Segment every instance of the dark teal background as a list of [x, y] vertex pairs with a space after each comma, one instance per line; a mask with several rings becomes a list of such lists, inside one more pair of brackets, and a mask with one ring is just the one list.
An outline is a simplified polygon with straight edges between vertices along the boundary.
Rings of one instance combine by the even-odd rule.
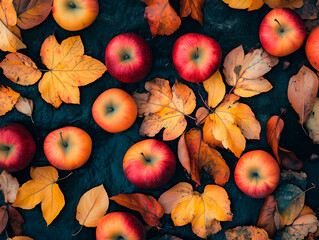
[[[159, 189], [141, 189], [130, 184], [125, 177], [122, 168], [122, 159], [127, 149], [135, 143], [143, 139], [137, 132], [143, 119], [138, 119], [130, 129], [122, 133], [112, 134], [103, 131], [93, 120], [91, 110], [94, 100], [106, 89], [117, 87], [131, 93], [136, 90], [142, 91], [145, 81], [158, 77], [168, 79], [173, 84], [175, 78], [191, 87], [197, 96], [198, 107], [203, 106], [197, 93], [199, 88], [203, 96], [207, 96], [202, 87], [186, 82], [179, 77], [173, 66], [171, 54], [173, 45], [177, 38], [189, 32], [198, 32], [211, 36], [221, 45], [224, 58], [229, 51], [242, 44], [245, 50], [260, 46], [258, 32], [261, 21], [270, 9], [265, 6], [257, 11], [250, 12], [230, 8], [220, 0], [206, 0], [204, 11], [204, 27], [190, 17], [182, 20], [182, 26], [171, 36], [163, 36], [151, 37], [148, 22], [143, 17], [145, 4], [137, 0], [100, 0], [100, 13], [95, 23], [88, 28], [78, 32], [69, 32], [62, 29], [55, 23], [51, 14], [41, 25], [27, 31], [22, 31], [23, 39], [28, 48], [20, 51], [33, 59], [39, 68], [46, 68], [41, 62], [39, 54], [42, 42], [51, 34], [55, 34], [59, 42], [71, 36], [80, 35], [85, 47], [85, 53], [104, 62], [104, 52], [108, 43], [113, 37], [122, 33], [131, 32], [141, 35], [150, 45], [153, 55], [153, 66], [149, 75], [140, 83], [128, 85], [117, 81], [106, 72], [99, 80], [87, 86], [80, 88], [81, 96], [81, 105], [62, 104], [60, 108], [56, 109], [42, 99], [38, 91], [38, 84], [27, 87], [16, 85], [5, 78], [1, 72], [0, 77], [1, 84], [8, 86], [34, 101], [35, 105], [33, 117], [35, 121], [34, 125], [29, 118], [13, 110], [0, 118], [0, 126], [13, 122], [20, 122], [29, 129], [34, 137], [37, 147], [36, 156], [28, 168], [13, 174], [21, 184], [30, 179], [29, 171], [31, 166], [45, 166], [49, 164], [43, 153], [43, 142], [46, 135], [54, 129], [70, 125], [82, 128], [89, 133], [93, 141], [93, 152], [88, 162], [81, 168], [73, 171], [73, 176], [58, 183], [66, 199], [66, 205], [58, 216], [48, 228], [41, 214], [40, 205], [31, 210], [18, 209], [25, 219], [24, 234], [38, 240], [72, 240], [72, 233], [77, 232], [80, 226], [75, 218], [77, 204], [81, 196], [88, 190], [103, 183], [110, 197], [123, 193], [138, 192], [151, 195], [157, 198], [165, 191], [179, 182], [184, 181], [195, 184], [187, 178], [179, 162], [176, 173], [169, 183]], [[290, 77], [296, 74], [303, 64], [310, 66], [305, 56], [304, 45], [299, 51], [287, 57], [281, 58], [279, 63], [266, 77], [275, 86], [271, 91], [251, 98], [239, 100], [250, 106], [261, 124], [262, 128], [260, 141], [248, 141], [246, 150], [261, 149], [271, 152], [265, 138], [265, 124], [272, 115], [279, 114], [281, 108], [287, 108], [287, 114], [283, 116], [285, 126], [281, 140], [281, 145], [294, 151], [304, 162], [304, 170], [308, 174], [309, 180], [319, 186], [319, 162], [308, 162], [311, 153], [319, 153], [319, 148], [304, 133], [298, 122], [298, 117], [289, 104], [286, 92]], [[221, 223], [224, 230], [238, 225], [255, 225], [263, 199], [253, 199], [242, 193], [234, 183], [233, 175], [236, 159], [232, 153], [220, 150], [231, 170], [231, 177], [225, 188], [228, 192], [234, 217], [233, 221]], [[171, 234], [186, 239], [200, 239], [191, 232], [190, 224], [183, 227], [174, 227], [169, 214], [162, 218], [162, 229], [148, 231], [147, 239], [165, 234]], [[312, 190], [306, 194], [306, 201], [315, 211], [319, 206], [319, 190]], [[95, 239], [95, 228], [85, 228], [73, 239], [84, 240]], [[142, 221], [139, 213], [131, 211], [111, 201], [108, 212], [123, 211], [132, 213]], [[202, 185], [195, 190], [202, 192], [206, 184], [213, 184], [213, 179], [204, 173]], [[207, 239], [225, 239], [223, 230]], [[177, 153], [177, 140], [166, 143]], [[292, 63], [287, 71], [282, 69], [284, 59]], [[172, 0], [172, 5], [178, 12], [179, 0]], [[68, 175], [70, 171], [59, 171], [60, 178]], [[194, 122], [188, 119], [189, 127], [195, 126]], [[0, 52], [0, 61], [7, 53]], [[1, 239], [5, 239], [5, 235], [1, 234]], [[160, 133], [156, 138], [161, 139]]]

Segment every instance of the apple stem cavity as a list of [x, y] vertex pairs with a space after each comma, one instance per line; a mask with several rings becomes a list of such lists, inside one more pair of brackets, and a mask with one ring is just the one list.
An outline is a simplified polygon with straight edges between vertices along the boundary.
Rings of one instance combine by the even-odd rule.
[[195, 58], [196, 60], [199, 56], [199, 52], [198, 54], [199, 51], [197, 46], [196, 49], [195, 54]]
[[0, 150], [4, 151], [8, 151], [12, 148], [11, 147], [3, 145], [1, 145], [0, 148]]
[[143, 154], [145, 153], [140, 153], [143, 157], [146, 162], [150, 163], [152, 161]]
[[280, 28], [280, 32], [283, 33], [284, 31], [283, 27], [282, 26], [278, 20], [276, 19], [273, 20], [276, 22], [277, 22]]
[[65, 148], [68, 147], [67, 141], [66, 143], [64, 139], [63, 140], [62, 132], [58, 133], [60, 134], [61, 141], [63, 145]]
[[69, 8], [74, 9], [77, 7], [75, 3], [73, 2], [69, 2], [68, 5]]

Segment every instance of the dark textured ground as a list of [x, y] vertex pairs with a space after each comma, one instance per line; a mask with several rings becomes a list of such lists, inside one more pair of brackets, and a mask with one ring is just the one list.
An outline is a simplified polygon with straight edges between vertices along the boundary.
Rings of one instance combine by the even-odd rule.
[[[12, 122], [18, 122], [23, 124], [33, 133], [37, 146], [37, 152], [31, 166], [44, 166], [49, 164], [44, 155], [42, 146], [45, 136], [54, 129], [69, 125], [80, 127], [89, 133], [93, 140], [93, 151], [90, 159], [84, 166], [74, 172], [73, 176], [59, 183], [66, 200], [66, 205], [60, 214], [48, 228], [45, 223], [39, 206], [32, 210], [19, 210], [25, 218], [24, 234], [38, 240], [67, 240], [72, 239], [71, 234], [76, 232], [80, 227], [75, 217], [77, 203], [84, 192], [103, 183], [110, 197], [120, 193], [140, 192], [158, 197], [163, 192], [181, 181], [187, 181], [194, 184], [187, 179], [179, 163], [174, 178], [166, 185], [156, 190], [146, 190], [135, 187], [126, 180], [122, 168], [122, 159], [127, 149], [132, 145], [143, 138], [138, 135], [138, 129], [142, 119], [138, 119], [130, 129], [122, 133], [114, 134], [107, 133], [97, 126], [92, 117], [91, 112], [92, 105], [97, 96], [105, 90], [112, 87], [118, 87], [131, 93], [137, 89], [143, 90], [144, 82], [155, 77], [165, 78], [173, 82], [175, 78], [192, 87], [197, 93], [197, 85], [184, 82], [177, 74], [172, 63], [171, 53], [173, 44], [177, 38], [186, 33], [193, 32], [199, 32], [210, 36], [217, 40], [223, 49], [223, 58], [232, 49], [242, 44], [247, 52], [251, 47], [260, 47], [258, 31], [261, 20], [270, 9], [265, 6], [257, 11], [249, 12], [242, 10], [231, 9], [220, 0], [206, 0], [204, 11], [204, 27], [191, 18], [183, 19], [180, 29], [171, 36], [158, 36], [152, 39], [147, 21], [143, 17], [145, 4], [137, 0], [100, 0], [100, 13], [95, 23], [88, 28], [79, 32], [68, 32], [60, 28], [50, 15], [46, 21], [39, 26], [27, 31], [22, 31], [22, 36], [28, 49], [21, 51], [32, 58], [40, 69], [45, 67], [41, 64], [39, 53], [42, 42], [54, 32], [59, 42], [70, 36], [81, 35], [85, 48], [85, 53], [94, 57], [104, 62], [104, 51], [109, 41], [116, 35], [127, 32], [137, 33], [147, 40], [151, 47], [154, 60], [151, 73], [141, 83], [128, 85], [118, 82], [106, 72], [103, 77], [92, 84], [81, 88], [81, 105], [70, 105], [64, 104], [57, 110], [42, 100], [36, 85], [28, 87], [19, 86], [9, 81], [1, 74], [1, 84], [9, 86], [23, 95], [34, 100], [35, 105], [34, 114], [35, 125], [31, 123], [30, 119], [14, 110], [0, 118], [0, 126]], [[248, 141], [246, 151], [256, 149], [262, 149], [270, 151], [265, 139], [265, 126], [267, 121], [272, 115], [280, 113], [280, 108], [285, 107], [288, 111], [284, 118], [285, 126], [282, 136], [281, 145], [286, 148], [291, 149], [305, 162], [303, 170], [308, 174], [309, 180], [319, 186], [319, 162], [308, 162], [309, 157], [313, 152], [319, 153], [319, 147], [314, 145], [311, 140], [306, 137], [298, 123], [297, 115], [290, 106], [286, 95], [289, 78], [297, 72], [303, 64], [309, 65], [306, 59], [303, 46], [301, 50], [285, 58], [281, 58], [279, 63], [266, 77], [275, 87], [268, 93], [247, 99], [240, 99], [251, 107], [262, 127], [261, 141]], [[237, 159], [229, 152], [222, 150], [222, 154], [231, 168], [231, 178], [225, 187], [232, 203], [231, 208], [234, 214], [234, 221], [222, 223], [223, 229], [231, 228], [239, 225], [256, 225], [259, 209], [263, 201], [250, 198], [239, 191], [234, 182], [233, 176], [234, 166]], [[147, 239], [165, 234], [172, 234], [185, 239], [199, 239], [192, 233], [190, 225], [175, 228], [168, 214], [162, 220], [163, 226], [161, 230], [149, 230]], [[313, 190], [306, 194], [306, 202], [314, 209], [319, 208], [319, 190]], [[83, 228], [82, 232], [73, 239], [95, 239], [95, 228]], [[13, 174], [23, 183], [29, 179], [29, 168]], [[141, 219], [137, 212], [132, 212], [118, 205], [111, 201], [108, 212], [117, 211], [127, 211], [133, 213]], [[206, 184], [212, 183], [212, 179], [205, 174], [201, 186], [197, 190], [202, 191]], [[290, 68], [285, 71], [281, 70], [285, 59], [291, 62]], [[224, 239], [224, 231], [208, 238], [211, 239]], [[168, 143], [176, 153], [177, 147], [177, 141]], [[176, 10], [179, 6], [179, 0], [172, 1]], [[60, 177], [66, 176], [69, 172], [64, 171], [59, 171]], [[4, 59], [5, 53], [0, 52], [0, 60]], [[190, 120], [189, 127], [194, 124]], [[4, 233], [0, 239], [5, 239]], [[198, 101], [198, 106], [203, 105]]]

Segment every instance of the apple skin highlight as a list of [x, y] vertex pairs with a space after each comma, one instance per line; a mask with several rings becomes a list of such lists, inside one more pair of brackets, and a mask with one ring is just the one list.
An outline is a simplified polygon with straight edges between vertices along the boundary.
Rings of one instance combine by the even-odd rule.
[[319, 26], [318, 26], [313, 30], [312, 30], [306, 42], [306, 46], [305, 51], [306, 51], [306, 55], [311, 65], [318, 71], [319, 71]]

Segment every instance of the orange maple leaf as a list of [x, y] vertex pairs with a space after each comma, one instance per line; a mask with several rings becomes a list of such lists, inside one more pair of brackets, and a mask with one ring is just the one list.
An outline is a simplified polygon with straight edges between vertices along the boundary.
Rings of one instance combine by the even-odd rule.
[[190, 15], [191, 15], [192, 18], [196, 20], [202, 25], [203, 25], [203, 12], [202, 12], [205, 2], [205, 0], [181, 0], [180, 5], [180, 13], [181, 17], [186, 17]]

